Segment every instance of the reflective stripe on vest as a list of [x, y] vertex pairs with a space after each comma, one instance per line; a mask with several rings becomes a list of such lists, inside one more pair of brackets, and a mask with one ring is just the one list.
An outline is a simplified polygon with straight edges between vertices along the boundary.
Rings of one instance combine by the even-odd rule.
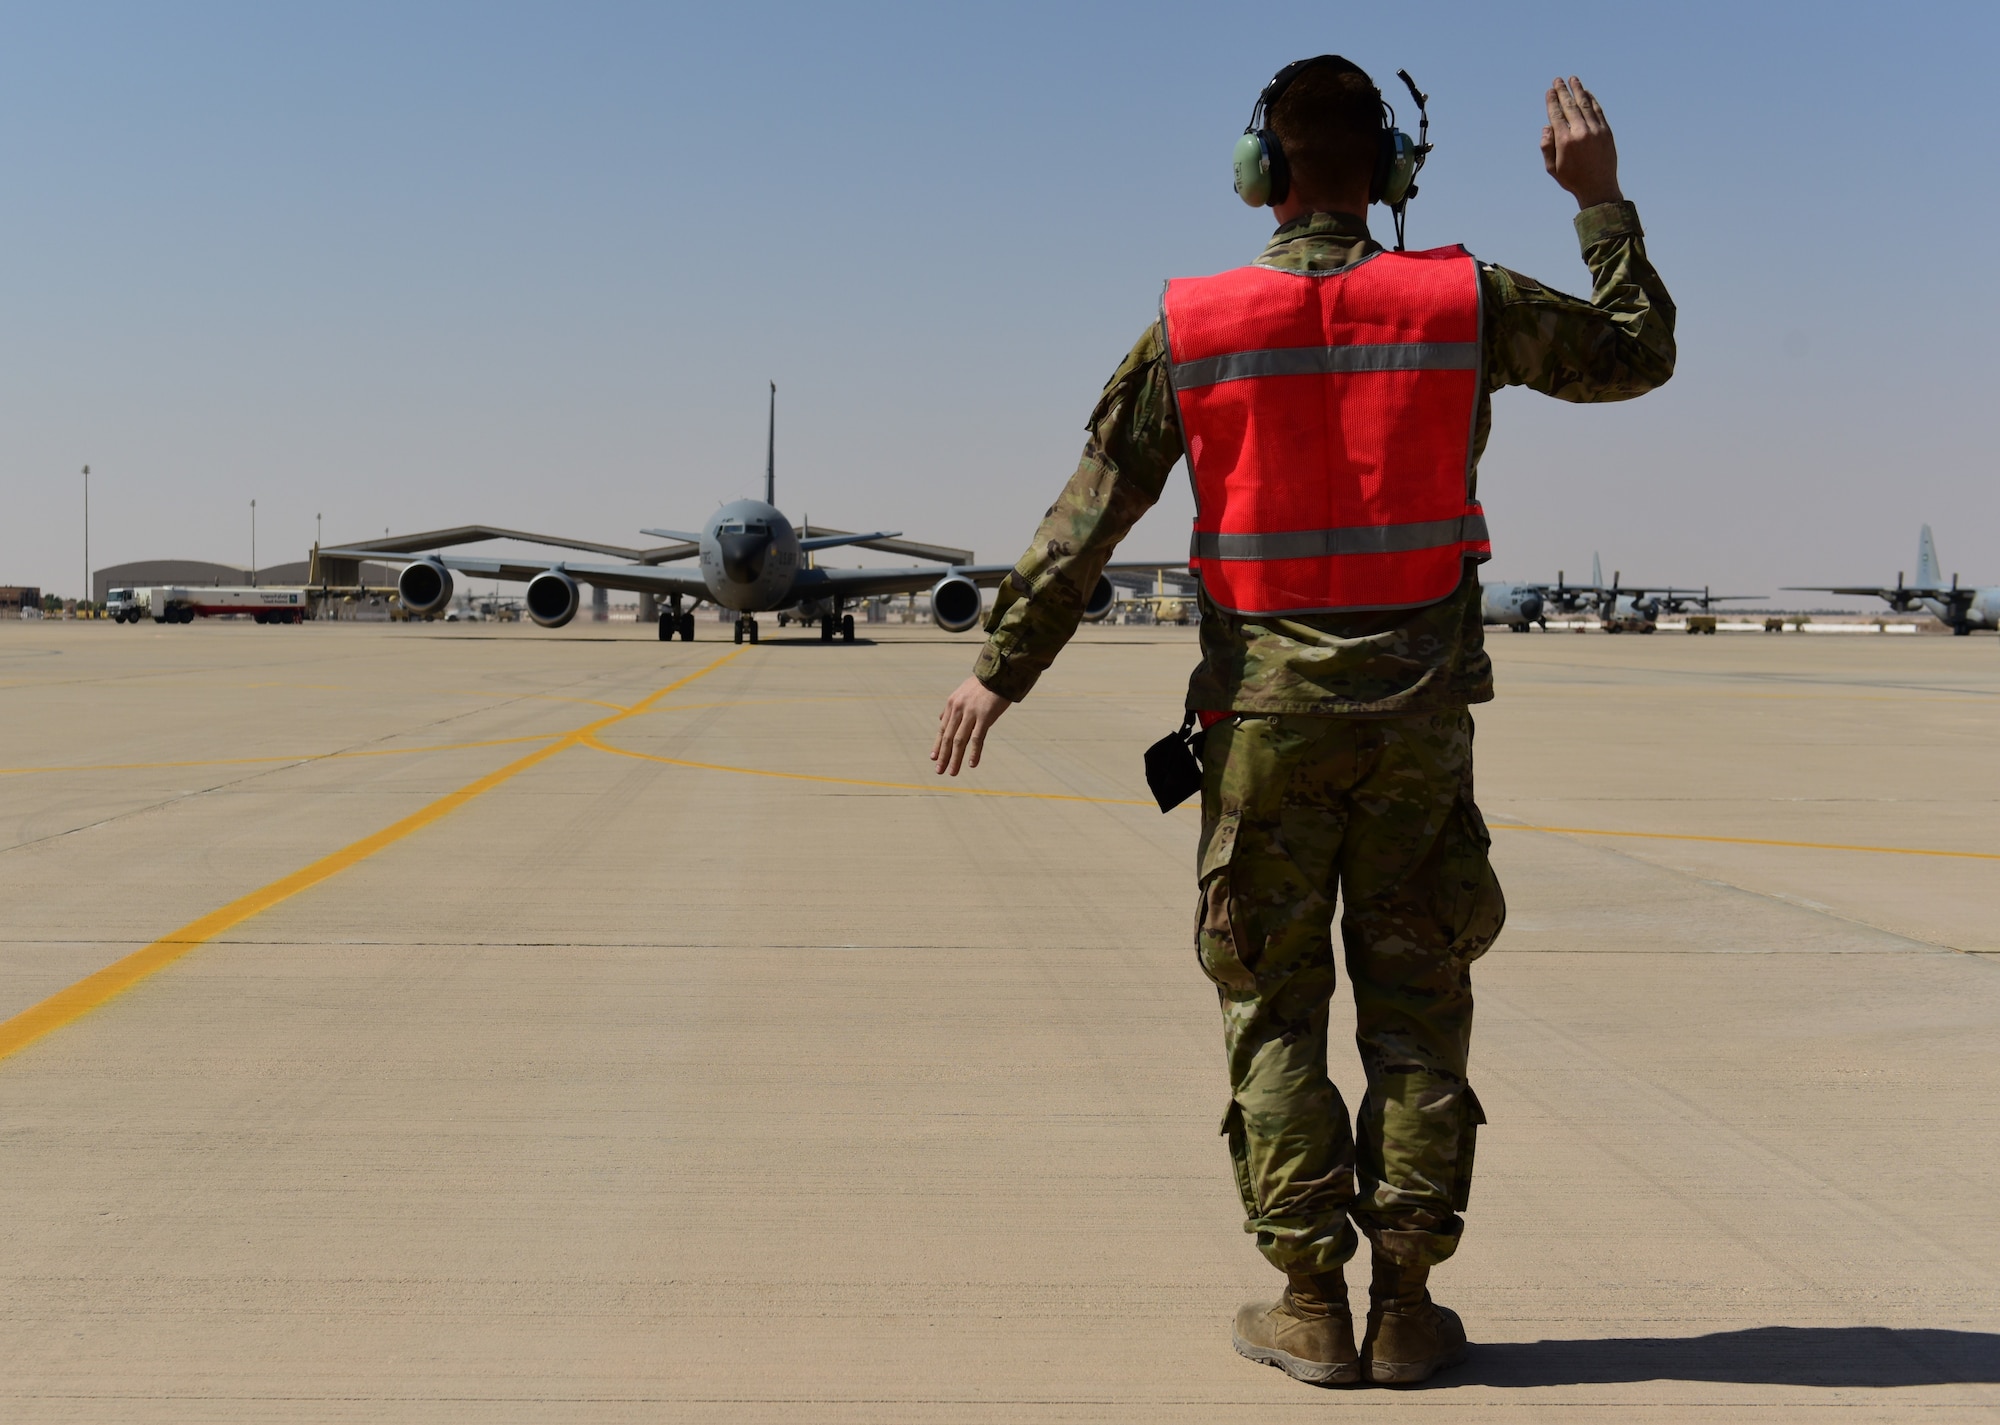
[[1472, 423], [1481, 379], [1481, 294], [1475, 262], [1461, 247], [1414, 253], [1381, 253], [1334, 272], [1296, 273], [1254, 265], [1206, 278], [1170, 281], [1162, 301], [1162, 320], [1198, 510], [1190, 559], [1211, 601], [1240, 614], [1283, 614], [1416, 607], [1448, 598], [1464, 577], [1464, 564], [1490, 553], [1483, 513], [1469, 496]]
[[1440, 521], [1261, 534], [1230, 534], [1196, 531], [1192, 545], [1192, 560], [1293, 560], [1335, 556], [1415, 552], [1450, 546], [1487, 543], [1488, 537], [1483, 512]]

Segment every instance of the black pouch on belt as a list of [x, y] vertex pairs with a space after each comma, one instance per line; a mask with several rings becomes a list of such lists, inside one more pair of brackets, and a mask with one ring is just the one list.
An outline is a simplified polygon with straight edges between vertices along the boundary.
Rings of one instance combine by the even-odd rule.
[[1180, 728], [1149, 747], [1143, 756], [1147, 783], [1164, 814], [1201, 791], [1203, 773], [1200, 759], [1205, 733], [1195, 713], [1189, 711]]

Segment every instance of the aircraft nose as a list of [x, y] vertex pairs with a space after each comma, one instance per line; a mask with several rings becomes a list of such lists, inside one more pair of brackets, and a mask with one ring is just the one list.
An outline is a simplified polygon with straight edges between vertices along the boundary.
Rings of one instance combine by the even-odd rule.
[[753, 531], [741, 533], [723, 534], [717, 537], [725, 573], [733, 582], [746, 584], [755, 582], [761, 575], [772, 540], [769, 531]]
[[1520, 612], [1523, 619], [1530, 622], [1538, 621], [1542, 617], [1544, 610], [1544, 601], [1540, 594], [1531, 592], [1522, 599], [1520, 606]]

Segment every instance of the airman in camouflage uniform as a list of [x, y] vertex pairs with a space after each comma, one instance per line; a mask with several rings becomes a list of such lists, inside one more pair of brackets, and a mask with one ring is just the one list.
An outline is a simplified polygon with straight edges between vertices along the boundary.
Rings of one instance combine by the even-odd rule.
[[[1196, 941], [1200, 963], [1220, 995], [1231, 1097], [1223, 1125], [1250, 1233], [1292, 1286], [1281, 1302], [1244, 1308], [1237, 1321], [1238, 1349], [1317, 1383], [1420, 1380], [1464, 1348], [1456, 1317], [1429, 1302], [1424, 1278], [1459, 1242], [1482, 1110], [1466, 1075], [1472, 1012], [1470, 965], [1500, 933], [1505, 905], [1488, 857], [1489, 835], [1473, 799], [1472, 706], [1494, 696], [1476, 576], [1470, 564], [1455, 594], [1422, 609], [1281, 618], [1235, 616], [1201, 597], [1200, 661], [1187, 692], [1188, 709], [1229, 714], [1206, 733]], [[1593, 293], [1579, 300], [1497, 265], [1479, 264], [1485, 313], [1483, 371], [1472, 444], [1475, 462], [1490, 432], [1490, 392], [1519, 385], [1574, 403], [1630, 399], [1666, 383], [1675, 367], [1674, 306], [1647, 257], [1637, 211], [1618, 194], [1609, 129], [1595, 100], [1574, 80], [1551, 88], [1543, 149], [1550, 173], [1580, 201], [1575, 224]], [[1162, 327], [1156, 321], [1110, 378], [1092, 415], [1081, 463], [999, 592], [973, 678], [948, 703], [933, 756], [952, 773], [1004, 707], [1026, 696], [1071, 635], [1114, 547], [1160, 495], [1183, 451]], [[1353, 212], [1308, 210], [1284, 220], [1256, 262], [1293, 272], [1341, 269], [1381, 249]], [[1336, 983], [1331, 924], [1342, 897], [1341, 944], [1357, 1007], [1357, 1041], [1368, 1084], [1354, 1123], [1327, 1072], [1329, 1002]], [[1340, 1268], [1357, 1249], [1356, 1226], [1374, 1246], [1373, 1306], [1358, 1365]]]

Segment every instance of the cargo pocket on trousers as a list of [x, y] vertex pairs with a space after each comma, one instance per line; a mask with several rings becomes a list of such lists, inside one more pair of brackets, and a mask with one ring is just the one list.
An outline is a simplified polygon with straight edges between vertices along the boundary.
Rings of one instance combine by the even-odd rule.
[[1446, 834], [1444, 879], [1457, 911], [1451, 922], [1454, 932], [1449, 952], [1461, 963], [1469, 963], [1490, 949], [1504, 926], [1506, 911], [1504, 896], [1490, 859], [1491, 835], [1470, 794], [1459, 796], [1450, 813]]
[[1459, 1141], [1457, 1147], [1453, 1208], [1457, 1212], [1463, 1212], [1468, 1206], [1475, 1159], [1477, 1129], [1487, 1121], [1477, 1096], [1469, 1084], [1463, 1089]]
[[1257, 983], [1245, 957], [1245, 939], [1234, 895], [1231, 868], [1240, 829], [1239, 813], [1230, 812], [1204, 827], [1198, 861], [1198, 895], [1196, 937], [1197, 954], [1204, 973], [1223, 990], [1240, 994], [1254, 993]]
[[1247, 1131], [1241, 1106], [1232, 1099], [1222, 1119], [1220, 1133], [1225, 1137], [1235, 1182], [1247, 1217], [1256, 1218], [1260, 1212], [1250, 1173]]

